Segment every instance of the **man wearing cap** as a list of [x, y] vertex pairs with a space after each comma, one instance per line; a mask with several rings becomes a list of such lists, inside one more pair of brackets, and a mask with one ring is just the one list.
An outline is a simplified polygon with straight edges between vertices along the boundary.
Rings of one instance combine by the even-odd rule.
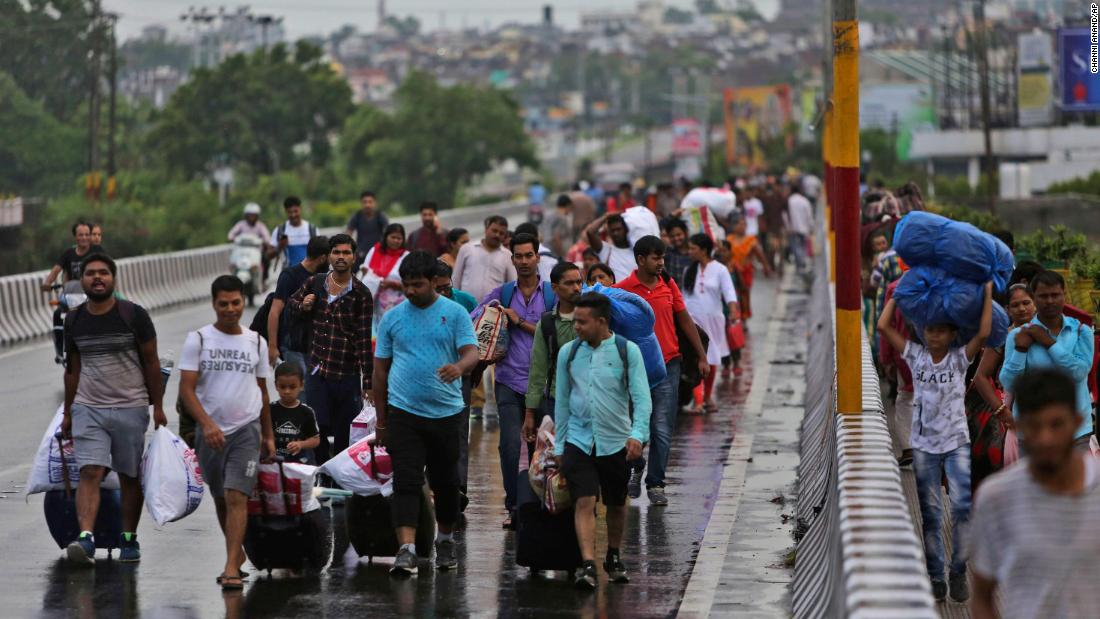
[[228, 239], [231, 243], [239, 236], [245, 234], [252, 234], [257, 236], [264, 241], [265, 245], [269, 245], [271, 241], [269, 231], [265, 224], [259, 220], [262, 210], [259, 204], [250, 201], [244, 208], [244, 218], [236, 223], [231, 229], [228, 234]]

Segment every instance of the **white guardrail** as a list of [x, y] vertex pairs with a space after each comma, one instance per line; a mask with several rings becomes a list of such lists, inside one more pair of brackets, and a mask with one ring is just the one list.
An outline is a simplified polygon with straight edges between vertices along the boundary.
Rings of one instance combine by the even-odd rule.
[[[229, 273], [230, 244], [181, 251], [118, 259], [117, 289], [128, 298], [150, 310], [207, 299], [211, 280], [219, 274]], [[8, 346], [49, 334], [52, 330], [53, 307], [49, 303], [51, 295], [39, 289], [49, 271], [29, 273], [0, 277], [0, 346]], [[469, 229], [473, 238], [479, 238], [484, 218], [496, 214], [511, 218], [526, 217], [526, 204], [511, 201], [461, 209], [441, 211], [440, 217], [447, 228], [462, 227]], [[390, 220], [408, 227], [420, 227], [418, 214]], [[321, 230], [325, 235], [343, 231], [339, 227]]]
[[[801, 428], [796, 517], [797, 550], [792, 590], [794, 618], [881, 618], [932, 619], [937, 617], [924, 564], [923, 551], [903, 495], [900, 471], [894, 455], [884, 413], [878, 379], [865, 333], [862, 341], [863, 411], [859, 415], [837, 414], [833, 292], [828, 282], [827, 251], [818, 253], [811, 308], [816, 319], [809, 344], [805, 416]], [[819, 248], [825, 244], [819, 235]]]

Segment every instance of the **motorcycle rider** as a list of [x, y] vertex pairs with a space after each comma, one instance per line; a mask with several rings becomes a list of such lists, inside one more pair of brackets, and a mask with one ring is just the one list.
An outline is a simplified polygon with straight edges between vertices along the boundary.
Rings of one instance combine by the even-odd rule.
[[[42, 292], [50, 292], [59, 276], [62, 275], [62, 282], [74, 282], [78, 285], [81, 278], [80, 268], [84, 257], [93, 252], [102, 252], [102, 248], [92, 243], [92, 226], [84, 221], [79, 221], [72, 226], [72, 233], [75, 244], [65, 250], [52, 268], [41, 286]], [[63, 308], [59, 305], [54, 312], [53, 317], [55, 352], [55, 361], [61, 362], [63, 346]]]
[[265, 224], [259, 220], [262, 210], [259, 204], [251, 202], [245, 205], [243, 213], [245, 218], [236, 223], [231, 229], [228, 234], [228, 240], [232, 242], [239, 236], [243, 234], [252, 234], [258, 236], [268, 246], [271, 242], [269, 231]]
[[[268, 228], [259, 218], [262, 212], [260, 205], [254, 202], [248, 202], [243, 209], [244, 219], [238, 221], [231, 229], [228, 234], [228, 240], [232, 242], [239, 236], [243, 234], [252, 234], [258, 236], [263, 242], [265, 248], [271, 246], [271, 239]], [[270, 258], [267, 251], [263, 251], [261, 259], [263, 282], [267, 281], [270, 263]]]

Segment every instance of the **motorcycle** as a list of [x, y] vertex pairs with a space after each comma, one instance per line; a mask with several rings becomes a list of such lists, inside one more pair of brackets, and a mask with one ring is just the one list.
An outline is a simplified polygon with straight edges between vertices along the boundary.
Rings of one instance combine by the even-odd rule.
[[262, 260], [264, 243], [259, 236], [251, 234], [241, 234], [234, 240], [230, 255], [230, 261], [231, 273], [237, 277], [244, 283], [247, 302], [250, 307], [255, 305], [255, 295], [262, 291], [263, 287]]
[[71, 280], [61, 284], [55, 284], [51, 287], [57, 296], [49, 301], [50, 305], [55, 307], [54, 334], [55, 363], [63, 365], [65, 361], [64, 338], [64, 323], [66, 314], [85, 302], [87, 297], [79, 280]]

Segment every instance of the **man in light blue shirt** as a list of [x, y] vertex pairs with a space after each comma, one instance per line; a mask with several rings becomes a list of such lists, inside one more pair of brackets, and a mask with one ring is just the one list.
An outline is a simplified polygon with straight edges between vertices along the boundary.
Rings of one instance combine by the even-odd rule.
[[558, 354], [555, 413], [555, 451], [575, 505], [575, 523], [583, 564], [574, 576], [577, 588], [594, 590], [598, 583], [595, 561], [595, 505], [597, 496], [602, 496], [607, 510], [608, 548], [604, 566], [610, 581], [620, 583], [630, 582], [620, 555], [620, 548], [625, 525], [627, 490], [630, 472], [627, 462], [641, 456], [644, 441], [648, 435], [652, 404], [642, 356], [637, 345], [613, 334], [609, 327], [611, 311], [610, 299], [598, 293], [586, 293], [575, 302], [574, 329], [578, 338], [562, 347]]
[[1088, 387], [1088, 375], [1093, 363], [1094, 337], [1092, 329], [1071, 316], [1063, 316], [1065, 301], [1065, 284], [1061, 275], [1051, 271], [1043, 271], [1032, 278], [1029, 284], [1037, 309], [1036, 317], [1029, 324], [1011, 331], [1006, 339], [1004, 360], [1000, 374], [1000, 380], [1006, 392], [1013, 393], [1016, 380], [1026, 371], [1044, 368], [1055, 368], [1065, 373], [1074, 381], [1077, 411], [1083, 418], [1075, 437], [1075, 448], [1088, 453], [1090, 439], [1093, 433], [1092, 402]]
[[418, 250], [406, 256], [399, 269], [406, 300], [386, 313], [378, 327], [373, 372], [373, 397], [377, 414], [376, 442], [389, 448], [393, 469], [392, 519], [400, 546], [391, 575], [407, 576], [417, 572], [418, 562], [414, 544], [426, 467], [428, 482], [432, 490], [439, 533], [436, 540], [436, 567], [444, 570], [457, 568], [453, 529], [459, 513], [459, 459], [463, 401], [460, 378], [471, 371], [477, 362], [477, 344], [468, 315], [460, 305], [437, 294], [433, 282], [436, 272], [436, 259], [426, 251]]

